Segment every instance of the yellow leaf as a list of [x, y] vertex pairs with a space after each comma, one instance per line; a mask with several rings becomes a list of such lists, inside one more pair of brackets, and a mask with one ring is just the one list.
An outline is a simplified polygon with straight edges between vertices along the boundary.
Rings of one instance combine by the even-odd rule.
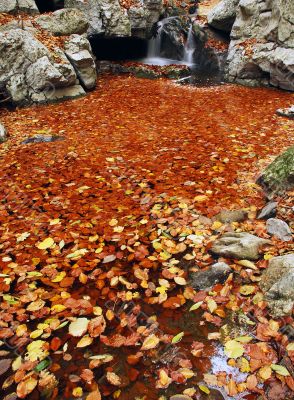
[[116, 219], [112, 219], [109, 221], [109, 225], [112, 227], [116, 226], [118, 224], [118, 220]]
[[82, 387], [77, 387], [75, 388], [74, 388], [72, 392], [73, 396], [77, 398], [82, 396], [83, 395], [83, 391]]
[[236, 338], [235, 339], [235, 340], [241, 343], [250, 343], [248, 342], [252, 341], [253, 338], [250, 336], [241, 336]]
[[92, 338], [88, 335], [85, 336], [81, 339], [80, 340], [77, 344], [76, 346], [77, 348], [81, 348], [89, 346], [93, 342], [93, 338]]
[[174, 279], [175, 283], [177, 283], [179, 285], [186, 285], [187, 283], [187, 281], [182, 277], [175, 277]]
[[243, 295], [249, 295], [253, 293], [254, 293], [255, 289], [255, 286], [249, 285], [243, 285], [245, 286], [241, 286], [239, 292]]
[[54, 279], [52, 279], [53, 284], [54, 283], [57, 283], [62, 281], [66, 275], [66, 272], [62, 271], [63, 272], [58, 273]]
[[147, 337], [144, 341], [142, 345], [141, 350], [147, 350], [154, 349], [158, 345], [160, 340], [159, 339], [156, 335], [152, 334], [151, 335]]
[[38, 340], [30, 343], [27, 347], [27, 352], [26, 356], [29, 360], [33, 362], [38, 360], [41, 361], [46, 358], [49, 354], [48, 349], [47, 351], [48, 346], [46, 342], [42, 340]]
[[250, 370], [250, 365], [248, 361], [245, 357], [243, 357], [241, 358], [240, 367], [240, 371], [244, 373], [246, 373], [250, 372], [251, 368]]
[[47, 249], [54, 245], [54, 243], [55, 243], [53, 239], [49, 237], [50, 238], [47, 238], [38, 244], [37, 247], [38, 248], [44, 250], [42, 249]]
[[208, 196], [204, 195], [198, 195], [194, 197], [194, 201], [197, 202], [203, 202], [207, 200], [208, 198]]
[[38, 330], [34, 330], [32, 333], [31, 331], [30, 338], [34, 339], [42, 335], [43, 334], [43, 330], [37, 329]]
[[289, 343], [286, 348], [288, 352], [289, 351], [294, 351], [294, 341], [293, 343]]
[[55, 304], [57, 305], [53, 305], [51, 308], [51, 312], [52, 311], [56, 313], [58, 313], [63, 311], [67, 308], [64, 305], [60, 304]]
[[50, 225], [56, 225], [60, 223], [60, 219], [58, 218], [56, 219], [50, 220]]
[[212, 224], [211, 228], [212, 230], [216, 230], [222, 227], [223, 224], [219, 221], [216, 221]]
[[226, 355], [230, 358], [236, 359], [237, 358], [243, 355], [244, 351], [244, 348], [242, 344], [235, 340], [230, 340], [225, 343], [225, 347], [224, 351]]
[[199, 384], [198, 385], [199, 389], [203, 392], [207, 394], [210, 394], [210, 392], [209, 388], [203, 385]]
[[208, 309], [210, 312], [211, 313], [213, 313], [217, 308], [217, 304], [214, 299], [209, 298], [207, 301], [207, 305]]
[[271, 377], [272, 373], [272, 369], [271, 366], [267, 366], [260, 368], [258, 373], [261, 379], [266, 380], [267, 380]]
[[181, 341], [184, 336], [184, 332], [180, 332], [180, 333], [173, 337], [172, 342], [170, 343], [175, 344]]
[[196, 303], [190, 307], [189, 311], [193, 311], [199, 309], [203, 303], [203, 301], [200, 301]]
[[258, 269], [252, 261], [246, 260], [240, 260], [236, 262], [237, 264], [245, 267], [250, 269], [257, 270], [258, 270]]
[[272, 364], [271, 366], [272, 370], [273, 370], [278, 374], [282, 376], [290, 376], [290, 374], [288, 370], [283, 366], [276, 364]]

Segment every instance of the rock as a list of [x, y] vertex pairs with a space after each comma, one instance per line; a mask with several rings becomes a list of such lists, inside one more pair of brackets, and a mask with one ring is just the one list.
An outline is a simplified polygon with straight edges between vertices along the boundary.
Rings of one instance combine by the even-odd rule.
[[257, 218], [260, 219], [267, 219], [275, 216], [277, 210], [276, 210], [278, 203], [273, 201], [271, 201], [262, 209]]
[[222, 257], [239, 259], [256, 260], [260, 258], [259, 252], [260, 248], [265, 244], [270, 242], [248, 233], [243, 232], [241, 233], [226, 233], [219, 239], [214, 242], [210, 252]]
[[215, 28], [226, 32], [230, 32], [232, 28], [235, 21], [236, 15], [236, 11], [239, 0], [222, 0], [209, 12], [207, 16], [208, 20], [208, 24]]
[[278, 238], [283, 241], [288, 241], [292, 240], [292, 235], [291, 230], [287, 223], [280, 219], [274, 218], [270, 218], [269, 220], [268, 218], [266, 225], [268, 234], [269, 234]]
[[270, 259], [268, 268], [266, 269], [261, 278], [260, 285], [261, 289], [265, 292], [265, 297], [267, 301], [273, 317], [281, 317], [292, 313], [294, 302], [294, 253]]
[[[104, 33], [107, 36], [131, 36], [131, 25], [126, 10], [120, 5], [119, 0], [89, 0], [86, 2], [79, 0], [65, 0], [65, 8], [73, 7], [77, 8], [83, 12], [89, 24], [89, 29], [88, 34], [91, 35]], [[71, 32], [75, 34], [79, 32]]]
[[278, 109], [276, 112], [278, 115], [292, 119], [294, 119], [294, 105], [291, 106], [291, 107], [283, 109]]
[[257, 183], [262, 186], [268, 197], [272, 197], [277, 194], [281, 194], [285, 192], [294, 188], [294, 145], [287, 150], [275, 159], [264, 171], [257, 180]]
[[3, 124], [0, 123], [0, 143], [4, 142], [5, 141], [7, 136], [6, 135], [6, 130]]
[[78, 77], [83, 87], [89, 90], [95, 88], [96, 84], [97, 76], [96, 67], [90, 44], [88, 40], [84, 37], [79, 35], [71, 35], [65, 43], [64, 47], [65, 53], [71, 63], [74, 67]]
[[65, 36], [73, 34], [81, 34], [86, 32], [89, 26], [88, 21], [84, 13], [77, 9], [72, 8], [70, 9], [64, 9], [58, 10], [50, 14], [46, 15], [42, 15], [36, 19], [36, 22], [44, 29], [57, 36]]
[[22, 140], [22, 144], [39, 143], [45, 142], [45, 143], [58, 141], [63, 140], [64, 140], [64, 137], [55, 135], [46, 135], [38, 134], [24, 140], [23, 142]]
[[293, 78], [294, 68], [294, 31], [293, 27], [294, 21], [294, 2], [287, 1], [283, 2], [278, 2], [274, 0], [241, 0], [237, 8], [236, 19], [231, 32], [231, 42], [227, 61], [226, 76], [229, 81], [253, 86], [260, 85], [271, 85], [288, 90], [294, 90], [294, 82]]
[[139, 5], [133, 6], [126, 11], [120, 4], [119, 0], [90, 0], [86, 1], [78, 0], [65, 0], [64, 5], [67, 8], [76, 8], [83, 11], [89, 23], [88, 35], [95, 35], [104, 34], [107, 36], [134, 36], [142, 38], [149, 38], [152, 27], [158, 21], [163, 10], [163, 5], [162, 0], [147, 0], [141, 1]]
[[145, 7], [131, 7], [128, 11], [128, 16], [130, 21], [132, 37], [133, 36], [144, 38], [146, 37], [147, 21], [148, 12], [147, 11]]
[[[70, 91], [70, 98], [77, 89], [76, 81], [77, 77], [74, 69], [61, 49], [53, 47], [50, 51], [30, 33], [23, 30], [18, 29], [16, 30], [11, 30], [5, 33], [0, 33], [0, 58], [1, 62], [0, 79], [0, 89], [14, 104], [21, 105], [27, 105], [33, 102], [41, 102], [54, 101], [62, 98], [62, 93], [66, 97]], [[78, 93], [85, 92], [79, 85]]]
[[224, 223], [241, 222], [246, 220], [248, 216], [248, 214], [246, 211], [242, 210], [224, 210], [215, 216], [215, 218], [216, 220], [221, 222]]
[[191, 275], [191, 286], [198, 290], [202, 290], [212, 288], [215, 284], [220, 283], [224, 283], [231, 271], [230, 266], [223, 262], [218, 263], [214, 264], [204, 271], [194, 272]]
[[28, 14], [38, 14], [39, 12], [38, 8], [34, 0], [0, 0], [0, 13], [4, 13], [15, 14], [19, 12], [19, 11], [24, 12]]

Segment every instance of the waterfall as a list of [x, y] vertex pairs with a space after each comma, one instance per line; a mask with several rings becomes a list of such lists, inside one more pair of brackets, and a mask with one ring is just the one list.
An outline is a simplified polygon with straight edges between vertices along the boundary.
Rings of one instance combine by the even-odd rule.
[[147, 57], [151, 59], [160, 57], [161, 45], [163, 22], [158, 22], [157, 27], [158, 30], [157, 31], [156, 36], [149, 40], [148, 48], [148, 52]]
[[188, 33], [187, 40], [185, 44], [184, 51], [184, 55], [183, 59], [184, 63], [188, 64], [189, 65], [193, 64], [193, 57], [195, 49], [195, 44], [193, 32], [193, 24], [191, 24]]

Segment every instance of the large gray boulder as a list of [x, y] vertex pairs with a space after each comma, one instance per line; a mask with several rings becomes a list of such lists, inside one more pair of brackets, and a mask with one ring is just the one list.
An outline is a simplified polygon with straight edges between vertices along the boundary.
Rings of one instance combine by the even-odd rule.
[[263, 172], [257, 180], [257, 183], [262, 186], [268, 197], [274, 197], [274, 195], [283, 193], [294, 188], [294, 145], [287, 150], [275, 159]]
[[226, 74], [229, 81], [254, 86], [262, 84], [265, 85], [270, 85], [288, 90], [294, 90], [294, 2], [290, 0], [279, 1], [275, 0], [241, 0], [237, 8], [236, 19], [231, 32], [231, 40], [227, 62]]
[[47, 15], [42, 15], [36, 19], [36, 21], [42, 29], [46, 30], [52, 34], [58, 36], [65, 36], [73, 34], [82, 34], [86, 32], [89, 26], [88, 21], [84, 13], [79, 10], [74, 8], [64, 9], [58, 10], [52, 13]]
[[82, 0], [65, 0], [64, 4], [66, 8], [76, 8], [83, 11], [89, 23], [88, 35], [103, 34], [107, 36], [120, 36], [127, 37], [132, 35], [138, 37], [144, 38], [149, 36], [151, 30], [154, 24], [158, 21], [163, 10], [163, 4], [162, 0], [147, 0], [141, 1], [138, 5], [130, 7], [129, 10], [124, 9], [118, 0], [90, 0], [86, 1]]
[[83, 12], [89, 24], [88, 35], [105, 33], [108, 36], [131, 36], [131, 25], [126, 10], [120, 5], [119, 0], [89, 0], [86, 2], [82, 0], [65, 0], [65, 7], [75, 7]]
[[[77, 76], [73, 67], [61, 49], [55, 47], [51, 52], [29, 32], [19, 29], [15, 29], [4, 33], [0, 33], [0, 58], [1, 62], [0, 77], [0, 90], [8, 96], [14, 104], [23, 105], [29, 104], [34, 101], [52, 101], [60, 99], [60, 89], [62, 89], [64, 96], [76, 97], [77, 93], [73, 93], [72, 87], [76, 86]], [[79, 94], [82, 94], [82, 89], [78, 84]]]
[[208, 24], [214, 28], [230, 33], [236, 18], [236, 12], [237, 6], [240, 0], [222, 0], [209, 12], [207, 16], [208, 20]]
[[222, 235], [219, 239], [214, 242], [211, 248], [211, 252], [219, 256], [228, 258], [252, 260], [258, 260], [260, 257], [260, 251], [261, 247], [270, 242], [254, 235], [244, 232], [240, 233], [226, 233]]
[[84, 87], [89, 90], [95, 88], [96, 84], [97, 76], [96, 67], [90, 44], [86, 37], [78, 35], [71, 35], [65, 43], [64, 51], [66, 55], [74, 67], [78, 77], [83, 86]]
[[294, 304], [294, 253], [286, 255], [272, 258], [269, 262], [269, 265], [263, 274], [260, 283], [260, 287], [265, 293], [265, 297], [268, 303], [271, 313], [274, 317], [280, 317], [291, 314]]
[[15, 14], [21, 11], [30, 14], [37, 14], [40, 12], [39, 11], [34, 0], [0, 0], [0, 13], [6, 13]]

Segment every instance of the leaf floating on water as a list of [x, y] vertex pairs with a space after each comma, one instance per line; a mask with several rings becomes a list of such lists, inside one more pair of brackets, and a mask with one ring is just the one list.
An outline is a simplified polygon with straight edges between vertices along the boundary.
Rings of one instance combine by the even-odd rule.
[[105, 257], [102, 262], [105, 263], [109, 263], [116, 260], [116, 256], [114, 255], [109, 255]]
[[196, 303], [190, 307], [189, 311], [193, 311], [199, 309], [203, 303], [203, 301], [200, 301]]
[[230, 358], [236, 359], [237, 358], [243, 355], [245, 350], [242, 344], [235, 340], [230, 340], [225, 343], [225, 347], [224, 351], [226, 355]]
[[271, 366], [272, 370], [279, 374], [279, 375], [284, 376], [290, 376], [290, 373], [289, 372], [284, 366], [276, 364], [272, 364]]
[[107, 381], [111, 384], [115, 386], [119, 386], [121, 385], [121, 381], [120, 377], [116, 374], [112, 372], [107, 372], [106, 377]]
[[17, 389], [17, 396], [21, 399], [23, 399], [35, 389], [38, 383], [37, 379], [30, 377], [30, 378], [23, 381], [18, 384]]
[[92, 344], [94, 339], [92, 338], [88, 335], [85, 336], [78, 342], [76, 346], [77, 348], [81, 348], [86, 347]]
[[180, 333], [173, 337], [172, 341], [170, 342], [173, 344], [175, 344], [179, 342], [183, 339], [184, 335], [184, 332], [180, 332]]
[[141, 350], [147, 350], [154, 349], [158, 345], [160, 341], [158, 337], [154, 334], [149, 335], [144, 341], [142, 345]]
[[75, 337], [80, 337], [82, 336], [87, 332], [89, 321], [87, 318], [77, 318], [76, 321], [70, 323], [69, 328], [69, 334]]
[[200, 384], [198, 384], [199, 389], [203, 392], [207, 394], [210, 394], [210, 391], [208, 387]]

